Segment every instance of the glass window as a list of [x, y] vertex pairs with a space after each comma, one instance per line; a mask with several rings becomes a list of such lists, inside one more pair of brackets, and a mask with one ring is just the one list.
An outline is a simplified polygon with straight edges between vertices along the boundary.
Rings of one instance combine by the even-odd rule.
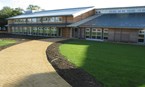
[[15, 23], [18, 24], [19, 23], [19, 19], [15, 19]]
[[37, 23], [41, 23], [41, 18], [37, 18]]
[[108, 29], [104, 29], [103, 37], [106, 41], [108, 38]]
[[62, 22], [62, 17], [55, 17], [55, 21], [58, 22]]
[[31, 35], [31, 27], [27, 27], [27, 34], [30, 35]]
[[31, 18], [28, 18], [27, 21], [29, 23], [33, 22], [32, 21]]
[[96, 32], [96, 29], [94, 28], [91, 30], [94, 32]]
[[144, 42], [144, 39], [138, 39], [138, 42]]
[[33, 18], [31, 19], [32, 23], [36, 23], [37, 21], [37, 19], [35, 18]]
[[23, 28], [21, 27], [19, 27], [19, 33], [22, 33], [23, 32]]
[[15, 33], [15, 29], [14, 31], [15, 27], [12, 27], [12, 33]]
[[18, 33], [19, 33], [19, 31], [18, 27], [15, 27], [15, 32]]
[[26, 23], [26, 19], [20, 19], [21, 21], [21, 23]]
[[43, 35], [43, 27], [38, 27], [38, 31], [39, 35]]
[[23, 31], [25, 35], [27, 32], [27, 27], [23, 27]]
[[57, 28], [56, 27], [52, 27], [51, 30], [52, 37], [56, 37], [57, 35]]
[[48, 17], [43, 17], [42, 19], [44, 23], [48, 22]]
[[32, 33], [33, 35], [37, 35], [37, 27], [32, 27]]
[[50, 22], [55, 22], [55, 17], [51, 17], [50, 20]]
[[85, 31], [86, 38], [90, 38], [90, 28], [86, 28]]
[[139, 34], [144, 34], [145, 32], [145, 30], [139, 30]]
[[139, 30], [138, 41], [139, 42], [144, 43], [145, 41], [144, 42], [145, 36], [145, 29], [141, 30]]

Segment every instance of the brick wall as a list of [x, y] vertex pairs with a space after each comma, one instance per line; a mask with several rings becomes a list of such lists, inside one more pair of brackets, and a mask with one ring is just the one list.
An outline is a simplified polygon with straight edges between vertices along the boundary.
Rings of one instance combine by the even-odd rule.
[[62, 28], [62, 37], [66, 38], [70, 38], [70, 33], [71, 31], [70, 30], [72, 29], [68, 28]]

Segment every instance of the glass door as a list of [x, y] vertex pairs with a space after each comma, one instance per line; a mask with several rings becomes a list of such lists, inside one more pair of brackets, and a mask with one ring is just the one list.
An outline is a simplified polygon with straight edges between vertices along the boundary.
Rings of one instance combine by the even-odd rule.
[[56, 27], [52, 27], [51, 30], [51, 37], [57, 37], [57, 28]]
[[102, 29], [101, 28], [97, 28], [97, 39], [103, 39], [102, 33]]
[[138, 38], [138, 42], [141, 43], [145, 43], [145, 29], [141, 30], [139, 30]]
[[91, 34], [90, 30], [91, 32], [90, 28], [86, 28], [85, 31], [85, 35], [86, 39], [89, 38], [90, 38], [90, 32]]
[[18, 34], [19, 34], [19, 27], [15, 27], [15, 33]]
[[38, 27], [38, 35], [42, 36], [43, 34], [43, 27]]
[[103, 38], [104, 40], [108, 40], [108, 29], [106, 28], [104, 29], [103, 30]]
[[31, 35], [31, 27], [27, 27], [27, 35]]
[[27, 27], [23, 27], [23, 32], [26, 36], [27, 34]]
[[15, 27], [12, 27], [12, 29], [11, 33], [13, 33], [14, 35], [15, 31]]
[[93, 39], [97, 39], [97, 29], [96, 28], [92, 28], [91, 37]]
[[37, 35], [37, 27], [33, 27], [32, 29], [32, 33], [33, 35]]

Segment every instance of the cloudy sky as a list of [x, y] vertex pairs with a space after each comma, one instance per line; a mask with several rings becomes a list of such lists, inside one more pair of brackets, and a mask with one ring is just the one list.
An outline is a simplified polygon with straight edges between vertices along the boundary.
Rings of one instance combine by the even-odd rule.
[[43, 9], [49, 10], [50, 9], [54, 9], [67, 8], [78, 7], [91, 6], [95, 6], [97, 8], [115, 7], [119, 7], [134, 6], [145, 6], [145, 0], [0, 0], [0, 8], [1, 10], [3, 6], [9, 6], [13, 8], [19, 7], [25, 9], [27, 8], [29, 4], [37, 5], [41, 7]]

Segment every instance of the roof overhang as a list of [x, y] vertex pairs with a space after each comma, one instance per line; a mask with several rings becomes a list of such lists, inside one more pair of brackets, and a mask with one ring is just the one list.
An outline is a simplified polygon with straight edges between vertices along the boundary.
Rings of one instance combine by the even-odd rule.
[[66, 24], [62, 23], [64, 24], [10, 24], [7, 26], [34, 26], [38, 27], [39, 26], [52, 27], [65, 27], [71, 23], [64, 23]]

